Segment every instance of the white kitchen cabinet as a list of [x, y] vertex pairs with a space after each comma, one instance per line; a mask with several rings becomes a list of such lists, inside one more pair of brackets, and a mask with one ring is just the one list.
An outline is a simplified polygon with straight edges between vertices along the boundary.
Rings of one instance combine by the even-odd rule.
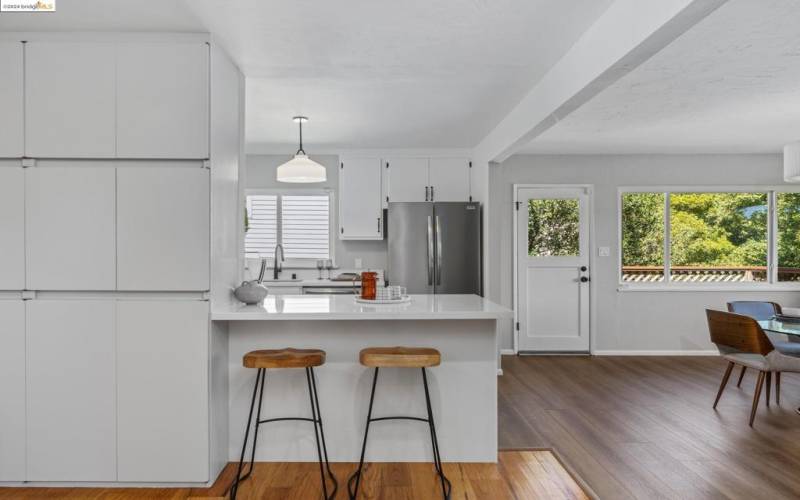
[[379, 240], [383, 238], [383, 231], [381, 175], [382, 163], [380, 158], [342, 158], [340, 163], [339, 176], [339, 237], [343, 240]]
[[176, 300], [172, 301], [132, 300], [118, 300], [117, 305], [117, 333], [118, 481], [145, 482], [205, 482], [209, 480], [208, 363], [209, 310], [207, 301]]
[[23, 44], [19, 42], [0, 42], [0, 67], [4, 69], [0, 73], [0, 127], [0, 158], [18, 158], [23, 156], [24, 143], [23, 138], [24, 120], [23, 101], [24, 97], [23, 84], [24, 80], [23, 75]]
[[389, 181], [388, 185], [390, 202], [406, 202], [429, 201], [428, 162], [427, 158], [392, 158], [384, 160], [388, 165], [387, 171], [389, 176]]
[[26, 302], [27, 344], [27, 481], [116, 481], [116, 389], [115, 366], [115, 305], [113, 300], [34, 300]]
[[[25, 233], [24, 174], [21, 166], [10, 166], [11, 160], [0, 162], [0, 290], [21, 290], [25, 288]], [[19, 165], [18, 159], [15, 165]]]
[[54, 42], [30, 41], [25, 46], [25, 153], [27, 157], [93, 158], [109, 158], [115, 156], [115, 137], [116, 105], [115, 46], [111, 43], [89, 42]]
[[117, 277], [119, 290], [180, 291], [204, 291], [209, 289], [209, 216], [209, 170], [198, 166], [174, 166], [150, 162], [146, 165], [135, 165], [117, 168]]
[[25, 374], [25, 306], [23, 300], [0, 300], [0, 403], [0, 465], [0, 481], [25, 481], [25, 455], [26, 451], [25, 434], [26, 421]]
[[117, 57], [117, 157], [122, 158], [184, 158], [189, 159], [209, 157], [209, 88], [208, 45], [202, 42], [182, 43], [136, 43], [119, 43]]
[[469, 201], [470, 197], [470, 171], [469, 160], [464, 158], [431, 158], [429, 161], [429, 183], [431, 187], [432, 200], [436, 202], [462, 202]]
[[39, 161], [39, 166], [26, 169], [25, 191], [27, 275], [27, 288], [34, 290], [114, 290], [116, 286], [115, 273], [115, 171], [112, 163], [94, 162], [88, 167], [85, 162], [51, 162]]

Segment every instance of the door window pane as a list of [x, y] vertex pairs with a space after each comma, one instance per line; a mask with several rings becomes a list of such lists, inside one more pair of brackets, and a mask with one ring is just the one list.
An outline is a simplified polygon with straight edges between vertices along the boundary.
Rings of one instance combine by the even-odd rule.
[[665, 195], [661, 193], [624, 193], [622, 197], [622, 239], [621, 243], [622, 263], [622, 281], [643, 283], [662, 282], [664, 278], [664, 213]]
[[776, 193], [777, 211], [777, 251], [778, 281], [800, 281], [800, 193]]
[[579, 256], [580, 226], [580, 211], [578, 199], [531, 199], [528, 203], [528, 255], [534, 257], [573, 256]]
[[766, 193], [670, 193], [670, 239], [671, 281], [690, 283], [749, 282], [762, 282], [767, 280], [767, 226], [768, 210]]

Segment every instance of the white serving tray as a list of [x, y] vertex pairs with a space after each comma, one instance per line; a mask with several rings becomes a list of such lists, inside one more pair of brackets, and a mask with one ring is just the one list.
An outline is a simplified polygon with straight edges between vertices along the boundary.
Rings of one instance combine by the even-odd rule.
[[411, 302], [411, 297], [407, 295], [403, 297], [398, 299], [381, 299], [383, 300], [376, 299], [374, 300], [364, 299], [359, 296], [355, 296], [354, 299], [356, 302], [361, 304], [382, 305], [403, 304]]

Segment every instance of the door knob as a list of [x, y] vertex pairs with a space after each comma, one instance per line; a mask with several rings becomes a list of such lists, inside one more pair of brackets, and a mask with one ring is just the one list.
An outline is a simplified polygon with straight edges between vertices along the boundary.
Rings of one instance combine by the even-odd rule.
[[587, 266], [581, 266], [580, 269], [580, 271], [584, 272], [587, 271]]
[[582, 283], [586, 283], [586, 282], [590, 281], [590, 278], [585, 276], [582, 276], [580, 279], [580, 280]]

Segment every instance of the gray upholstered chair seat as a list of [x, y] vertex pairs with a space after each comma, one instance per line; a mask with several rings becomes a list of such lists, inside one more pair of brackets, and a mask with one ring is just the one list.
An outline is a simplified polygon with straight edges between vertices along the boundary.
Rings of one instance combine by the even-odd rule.
[[784, 341], [772, 341], [773, 345], [777, 351], [785, 355], [800, 357], [800, 342]]
[[784, 354], [776, 350], [774, 350], [765, 355], [754, 353], [736, 352], [729, 349], [724, 346], [717, 346], [723, 358], [734, 363], [761, 371], [774, 372], [800, 372], [800, 357], [790, 356]]

